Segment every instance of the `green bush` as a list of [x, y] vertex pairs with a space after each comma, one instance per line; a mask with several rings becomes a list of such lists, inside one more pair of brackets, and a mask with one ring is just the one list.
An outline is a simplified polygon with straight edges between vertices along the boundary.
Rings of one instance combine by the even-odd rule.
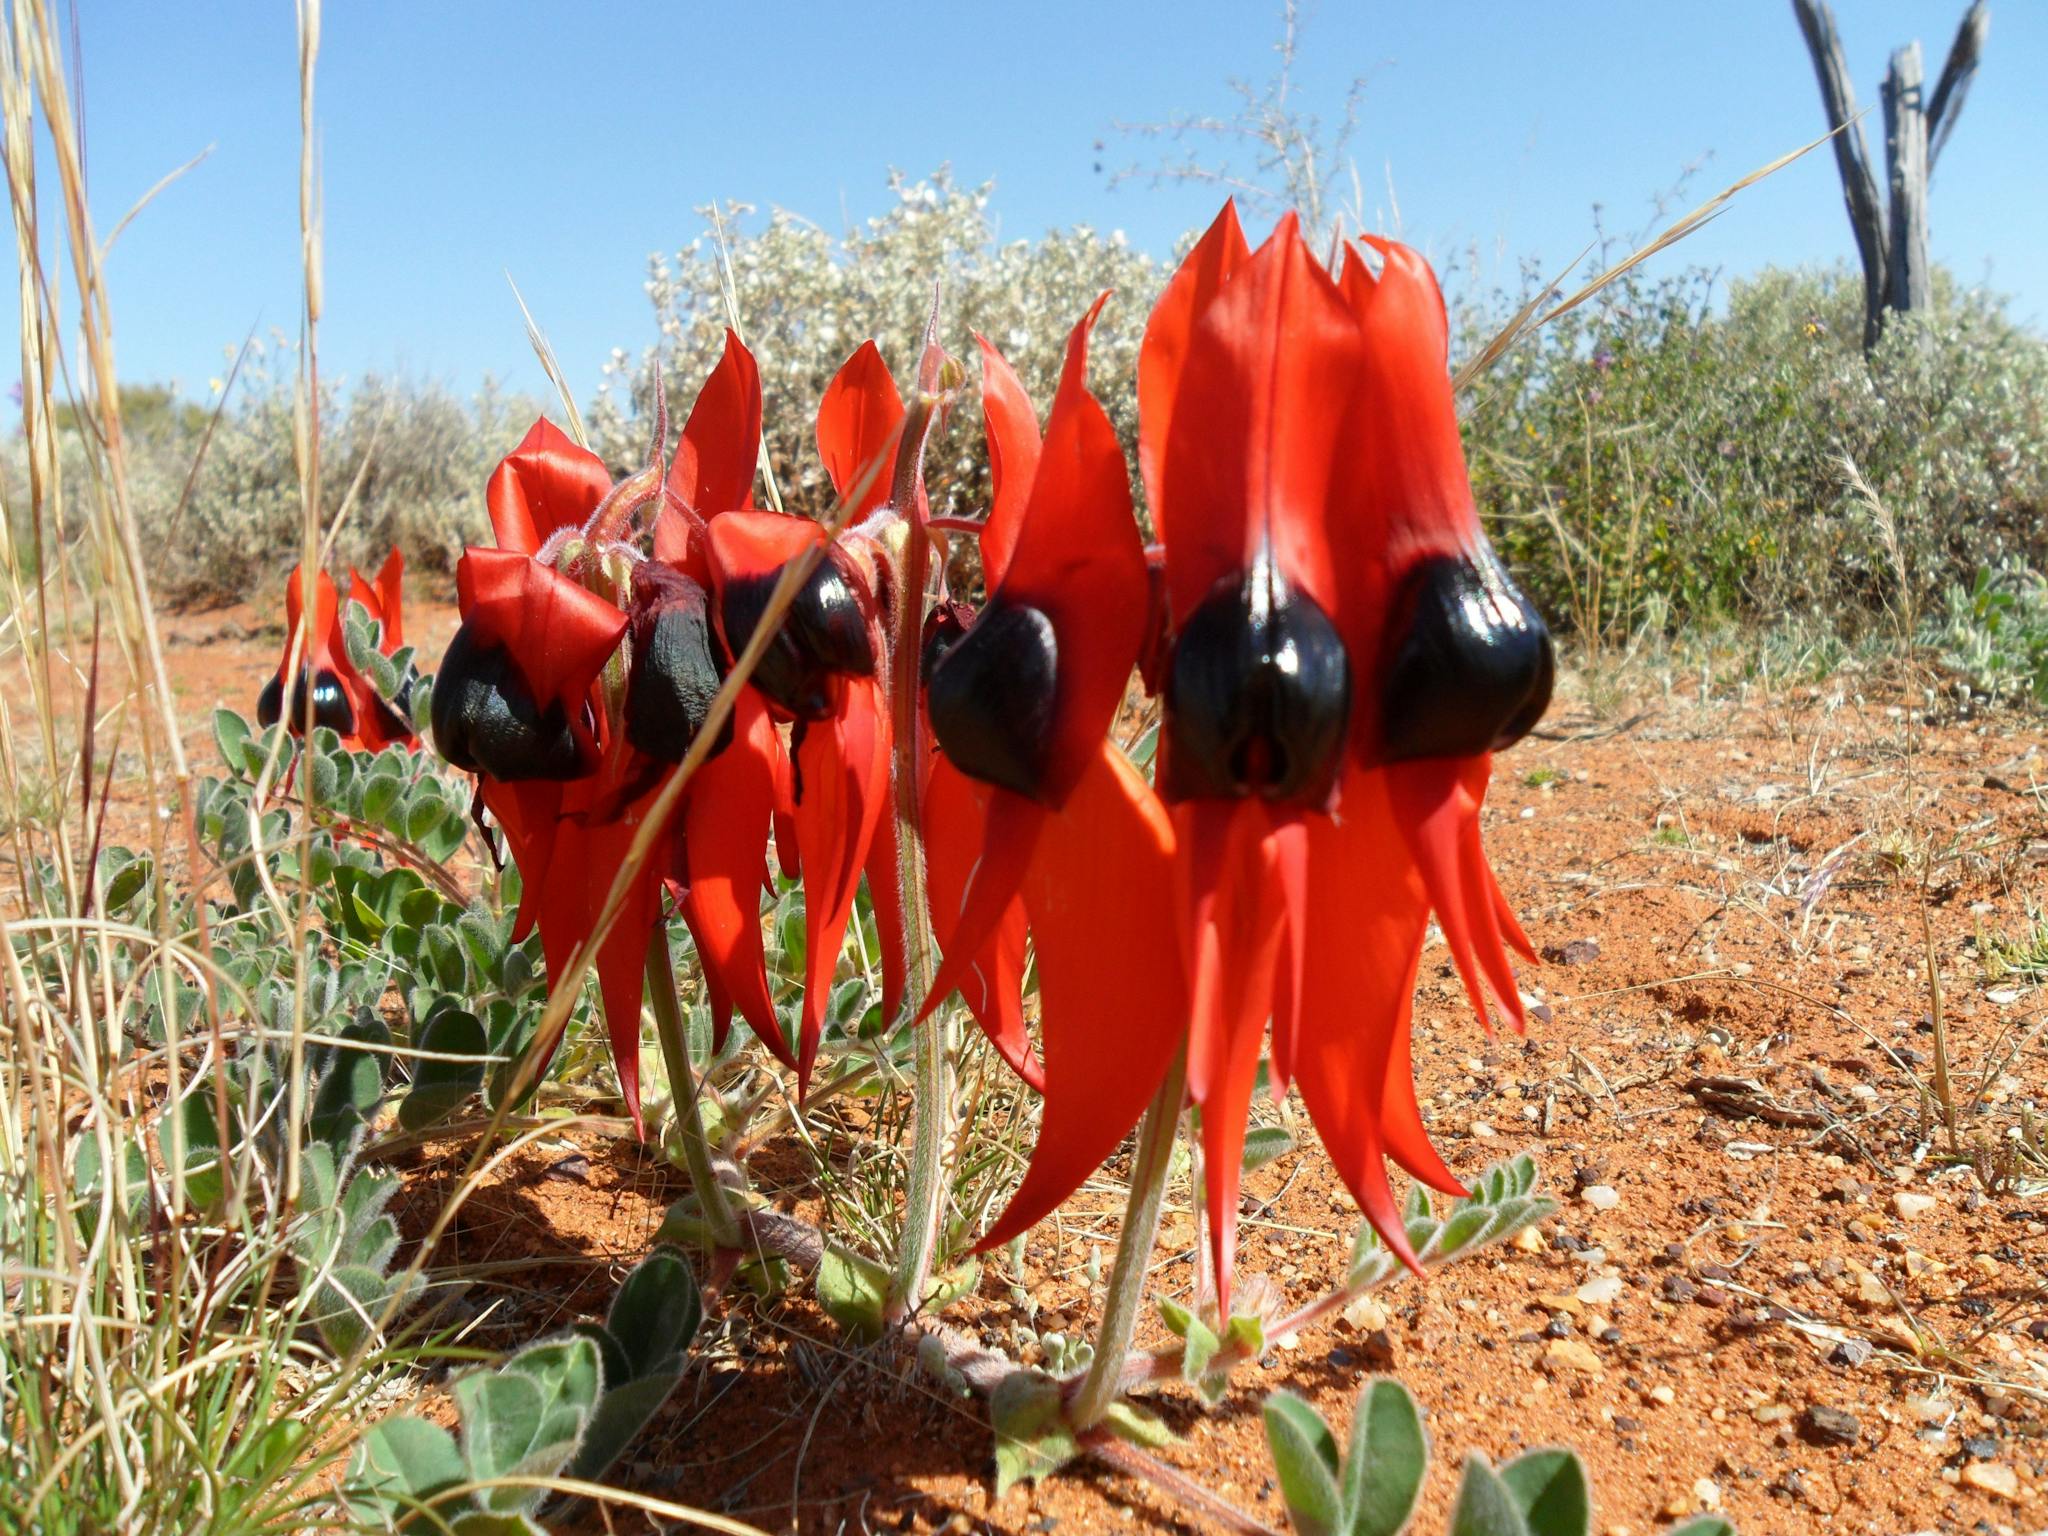
[[[1860, 286], [1847, 271], [1767, 271], [1733, 284], [1724, 309], [1712, 304], [1714, 281], [1705, 273], [1624, 280], [1509, 353], [1474, 389], [1466, 428], [1475, 488], [1505, 554], [1554, 619], [1585, 636], [1724, 619], [1773, 621], [1792, 613], [1824, 615], [1845, 631], [1859, 628], [1899, 594], [1870, 513], [1846, 489], [1843, 456], [1852, 459], [1897, 522], [1915, 608], [1927, 613], [1947, 586], [1970, 587], [1979, 568], [2021, 561], [2039, 568], [2048, 549], [2048, 342], [2013, 323], [1999, 298], [1942, 279], [1932, 315], [1894, 323], [1868, 363], [1860, 352]], [[1493, 329], [1490, 314], [1461, 318], [1467, 351]]]

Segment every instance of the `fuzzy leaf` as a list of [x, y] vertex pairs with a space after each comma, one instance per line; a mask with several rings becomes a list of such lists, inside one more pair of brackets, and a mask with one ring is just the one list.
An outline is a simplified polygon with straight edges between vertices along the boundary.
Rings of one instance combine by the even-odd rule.
[[1293, 1524], [1300, 1536], [1343, 1536], [1344, 1509], [1338, 1482], [1338, 1461], [1335, 1440], [1323, 1418], [1306, 1402], [1283, 1388], [1267, 1396], [1263, 1412], [1265, 1431], [1283, 1497]]
[[1247, 1131], [1242, 1156], [1242, 1168], [1246, 1173], [1261, 1167], [1292, 1151], [1295, 1143], [1289, 1132], [1278, 1126], [1254, 1126]]
[[1122, 1439], [1145, 1448], [1156, 1449], [1173, 1444], [1177, 1438], [1164, 1422], [1151, 1412], [1127, 1400], [1119, 1400], [1108, 1409], [1103, 1422], [1110, 1431]]
[[1157, 1301], [1158, 1308], [1167, 1327], [1175, 1336], [1185, 1338], [1193, 1318], [1192, 1312], [1185, 1306], [1168, 1298], [1160, 1297]]
[[1457, 1497], [1452, 1513], [1448, 1536], [1533, 1536], [1512, 1493], [1481, 1456], [1473, 1455], [1465, 1462]]
[[1671, 1530], [1667, 1536], [1737, 1536], [1736, 1529], [1731, 1522], [1718, 1515], [1709, 1515], [1697, 1518]]
[[[472, 1476], [479, 1478], [544, 1478], [558, 1475], [576, 1453], [599, 1394], [601, 1371], [598, 1348], [588, 1339], [573, 1336], [523, 1347], [497, 1372], [476, 1373], [460, 1379], [454, 1388], [463, 1419], [463, 1444]], [[531, 1509], [543, 1495], [542, 1489], [509, 1487], [489, 1490], [479, 1497], [484, 1508], [500, 1513]]]
[[394, 1528], [408, 1513], [429, 1505], [437, 1494], [467, 1480], [467, 1470], [456, 1440], [445, 1428], [412, 1415], [388, 1417], [370, 1428], [358, 1444], [343, 1485], [343, 1497], [358, 1517], [375, 1526]]
[[1533, 1536], [1588, 1536], [1592, 1515], [1590, 1490], [1584, 1466], [1577, 1454], [1565, 1449], [1539, 1449], [1525, 1454], [1499, 1468], [1499, 1477], [1513, 1496]]
[[399, 1104], [398, 1120], [408, 1131], [418, 1131], [443, 1119], [481, 1087], [489, 1047], [485, 1028], [474, 1014], [462, 1010], [445, 1008], [428, 1019], [415, 1034], [417, 1048], [443, 1056], [473, 1059], [421, 1059], [413, 1061], [413, 1088]]
[[244, 771], [249, 760], [248, 748], [252, 734], [249, 723], [235, 711], [222, 707], [214, 710], [213, 727], [216, 744], [222, 760], [230, 772], [239, 774]]
[[822, 1309], [857, 1342], [870, 1342], [882, 1336], [890, 1276], [884, 1266], [827, 1244], [814, 1280], [815, 1293]]
[[[627, 1275], [609, 1310], [606, 1328], [636, 1377], [679, 1358], [687, 1349], [701, 1322], [702, 1310], [700, 1291], [687, 1260], [677, 1248], [657, 1247]], [[615, 1388], [623, 1383], [608, 1380], [608, 1386]]]
[[1413, 1397], [1401, 1384], [1389, 1378], [1377, 1378], [1367, 1385], [1357, 1404], [1343, 1471], [1343, 1495], [1345, 1536], [1396, 1536], [1411, 1516], [1428, 1466], [1428, 1444]]
[[990, 1402], [997, 1468], [996, 1495], [999, 1500], [1014, 1483], [1044, 1478], [1059, 1470], [1079, 1453], [1073, 1430], [1064, 1417], [1062, 1395], [1059, 1383], [1037, 1371], [1017, 1370], [1004, 1377], [997, 1385]]

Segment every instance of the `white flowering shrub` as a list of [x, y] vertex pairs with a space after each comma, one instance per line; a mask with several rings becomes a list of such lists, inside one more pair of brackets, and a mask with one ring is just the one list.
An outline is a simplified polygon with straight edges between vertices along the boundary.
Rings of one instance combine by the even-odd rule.
[[[637, 355], [615, 350], [590, 424], [600, 453], [622, 465], [642, 457], [657, 362], [671, 401], [684, 409], [721, 354], [727, 325], [734, 321], [761, 366], [767, 451], [782, 493], [791, 509], [822, 510], [830, 495], [811, 431], [817, 403], [836, 370], [864, 340], [875, 339], [903, 387], [909, 384], [937, 281], [941, 289], [940, 342], [974, 368], [974, 332], [982, 333], [1004, 353], [1043, 412], [1049, 407], [1068, 331], [1104, 290], [1115, 290], [1091, 345], [1090, 378], [1136, 462], [1135, 368], [1142, 326], [1166, 274], [1158, 262], [1087, 226], [1053, 231], [1036, 240], [999, 241], [988, 185], [966, 190], [943, 171], [924, 181], [890, 177], [891, 207], [842, 236], [780, 209], [759, 220], [744, 204], [706, 211], [706, 229], [676, 254], [650, 257], [647, 291], [656, 315], [660, 342]], [[985, 460], [978, 417], [957, 423], [934, 448], [934, 497], [967, 512], [985, 503]]]

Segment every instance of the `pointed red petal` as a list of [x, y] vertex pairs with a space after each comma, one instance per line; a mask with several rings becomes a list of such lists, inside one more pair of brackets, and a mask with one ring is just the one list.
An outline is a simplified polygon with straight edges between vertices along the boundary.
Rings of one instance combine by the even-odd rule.
[[990, 608], [1008, 600], [1029, 605], [1048, 615], [1058, 641], [1058, 685], [1039, 800], [1056, 806], [1087, 771], [1121, 704], [1144, 636], [1146, 572], [1143, 544], [1131, 506], [1127, 467], [1112, 423], [1086, 386], [1088, 337], [1104, 301], [1100, 299], [1073, 330], [1022, 525]]
[[1019, 896], [1048, 814], [1044, 805], [990, 785], [981, 843], [957, 902], [943, 906], [932, 897], [935, 934], [943, 957], [932, 985], [913, 1022], [923, 1022], [954, 989], [962, 989]]
[[1346, 489], [1358, 450], [1351, 424], [1364, 346], [1356, 316], [1303, 241], [1291, 216], [1236, 270], [1195, 319], [1180, 367], [1159, 469], [1155, 516], [1166, 549], [1168, 597], [1176, 626], [1209, 594], [1219, 579], [1247, 570], [1261, 549], [1269, 549], [1278, 568], [1342, 624], [1329, 530], [1353, 517]]
[[[952, 939], [985, 837], [989, 797], [1001, 792], [968, 778], [942, 756], [934, 755], [926, 782], [922, 810], [928, 869], [928, 895], [935, 928]], [[1045, 1076], [1028, 1039], [1021, 996], [1025, 966], [1026, 914], [1021, 898], [1013, 894], [988, 937], [957, 970], [959, 991], [980, 1027], [1007, 1063], [1032, 1087], [1043, 1092]]]
[[1486, 997], [1490, 991], [1498, 1008], [1519, 1033], [1526, 1027], [1520, 993], [1497, 926], [1494, 889], [1478, 840], [1478, 814], [1490, 769], [1490, 758], [1420, 760], [1391, 764], [1383, 771], [1410, 855], [1416, 864], [1457, 969], [1483, 1025], [1491, 1029]]
[[694, 936], [716, 1014], [736, 1004], [752, 1031], [793, 1071], [797, 1064], [777, 1016], [767, 981], [761, 918], [768, 827], [778, 800], [776, 776], [781, 743], [764, 702], [750, 690], [742, 690], [735, 705], [733, 742], [700, 765], [685, 797], [684, 844], [688, 882], [682, 910]]
[[1227, 1307], [1231, 1287], [1239, 1184], [1247, 1115], [1267, 1018], [1273, 1014], [1286, 912], [1268, 808], [1255, 800], [1230, 802], [1193, 801], [1175, 808], [1174, 817], [1183, 858], [1176, 863], [1175, 884], [1185, 922], [1182, 950], [1189, 958], [1190, 990], [1188, 1065], [1190, 1098], [1202, 1108], [1211, 1251], [1221, 1304]]
[[816, 424], [818, 446], [835, 492], [843, 497], [860, 490], [853, 514], [855, 520], [888, 501], [892, 487], [890, 460], [905, 413], [898, 389], [873, 340], [864, 342], [841, 368], [821, 398]]
[[882, 1016], [884, 1029], [894, 1026], [902, 1006], [907, 966], [904, 913], [899, 872], [899, 848], [896, 820], [892, 806], [884, 806], [865, 863], [865, 873], [875, 919], [882, 975]]
[[1193, 324], [1237, 268], [1248, 258], [1249, 249], [1238, 223], [1234, 202], [1226, 202], [1218, 217], [1181, 264], [1152, 311], [1141, 345], [1137, 386], [1140, 408], [1140, 464], [1148, 501], [1156, 509], [1161, 501], [1163, 461], [1183, 365]]
[[1046, 1065], [1044, 1116], [1025, 1179], [1005, 1211], [976, 1247], [984, 1252], [1029, 1229], [1083, 1183], [1135, 1125], [1182, 1043], [1186, 1006], [1171, 909], [1157, 897], [1170, 878], [1173, 848], [1172, 824], [1145, 781], [1107, 741], [1064, 807], [1048, 819], [1023, 893], [1037, 947]]
[[462, 615], [480, 639], [504, 646], [521, 668], [537, 700], [579, 708], [628, 626], [627, 614], [579, 584], [528, 557], [502, 550], [469, 548], [459, 560], [457, 575]]
[[728, 327], [723, 355], [700, 391], [684, 428], [665, 483], [687, 508], [706, 517], [751, 507], [761, 434], [762, 404], [758, 368], [752, 354]]
[[579, 446], [544, 418], [536, 421], [519, 445], [496, 468], [487, 487], [487, 505], [499, 549], [524, 554], [534, 553], [557, 529], [582, 525], [612, 488], [612, 476], [600, 457]]
[[[1294, 1078], [1333, 1165], [1374, 1229], [1401, 1262], [1420, 1272], [1387, 1176], [1388, 1110], [1396, 1067], [1407, 1058], [1399, 1046], [1410, 1027], [1410, 1007], [1428, 904], [1418, 873], [1404, 854], [1401, 830], [1382, 775], [1350, 769], [1342, 790], [1342, 817], [1312, 819], [1309, 898], [1310, 932]], [[1404, 1159], [1421, 1166], [1419, 1113], [1411, 1124], [1404, 1110], [1409, 1100], [1395, 1102]]]
[[[618, 819], [591, 823], [568, 814], [560, 821], [544, 876], [538, 881], [537, 915], [551, 991], [566, 969], [577, 945], [591, 934], [609, 891], [655, 795], [651, 793], [630, 805]], [[628, 889], [625, 901], [595, 957], [602, 1006], [623, 1100], [638, 1134], [642, 1132], [639, 1095], [639, 1047], [644, 968], [648, 944], [659, 923], [662, 878], [671, 860], [660, 852], [650, 859]]]
[[1000, 585], [1014, 549], [1037, 470], [1043, 441], [1033, 406], [1014, 370], [990, 341], [976, 333], [983, 364], [983, 406], [991, 475], [992, 505], [979, 534], [985, 586], [990, 592]]
[[889, 729], [879, 685], [873, 678], [848, 678], [842, 714], [808, 727], [797, 755], [796, 829], [806, 898], [806, 979], [800, 1026], [798, 1060], [800, 1094], [806, 1089], [821, 1035], [833, 977], [869, 847], [887, 806], [889, 786]]

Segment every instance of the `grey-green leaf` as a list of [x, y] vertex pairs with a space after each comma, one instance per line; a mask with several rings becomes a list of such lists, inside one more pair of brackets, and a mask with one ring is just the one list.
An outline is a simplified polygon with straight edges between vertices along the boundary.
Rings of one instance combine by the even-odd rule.
[[1499, 1475], [1520, 1507], [1532, 1536], [1588, 1536], [1592, 1515], [1590, 1489], [1583, 1463], [1574, 1451], [1547, 1448], [1530, 1451], [1499, 1469]]
[[1465, 1463], [1447, 1536], [1533, 1536], [1513, 1495], [1483, 1457], [1473, 1455]]
[[1343, 1472], [1343, 1496], [1346, 1536], [1394, 1536], [1408, 1523], [1427, 1470], [1428, 1445], [1414, 1399], [1403, 1385], [1389, 1378], [1376, 1378], [1368, 1385], [1358, 1400]]
[[1282, 1389], [1267, 1397], [1263, 1412], [1266, 1435], [1282, 1493], [1296, 1531], [1302, 1536], [1343, 1536], [1343, 1502], [1338, 1483], [1338, 1464], [1335, 1440], [1326, 1423], [1304, 1400]]

